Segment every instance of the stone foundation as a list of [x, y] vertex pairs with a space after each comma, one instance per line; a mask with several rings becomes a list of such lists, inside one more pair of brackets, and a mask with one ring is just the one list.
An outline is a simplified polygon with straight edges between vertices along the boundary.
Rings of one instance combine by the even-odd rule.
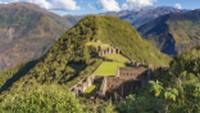
[[104, 77], [104, 78], [103, 82], [99, 91], [99, 95], [104, 97], [105, 96], [112, 93], [116, 93], [121, 96], [125, 96], [129, 94], [131, 89], [132, 91], [138, 87], [144, 86], [147, 83], [151, 76], [151, 71], [148, 69], [141, 67], [136, 67], [134, 68], [120, 68], [119, 71], [119, 75], [116, 77]]
[[90, 87], [94, 84], [100, 84], [99, 88], [98, 86], [98, 91], [95, 93], [102, 97], [104, 97], [108, 95], [116, 93], [121, 96], [125, 96], [131, 93], [136, 89], [141, 87], [147, 84], [151, 77], [152, 72], [150, 68], [147, 67], [149, 66], [138, 65], [140, 66], [127, 67], [123, 68], [119, 68], [116, 76], [114, 77], [98, 77], [94, 75], [92, 75], [82, 80], [76, 85], [71, 88], [71, 91], [75, 93], [78, 96], [82, 95], [85, 93], [86, 89]]
[[100, 50], [99, 55], [99, 56], [103, 56], [111, 54], [121, 54], [121, 51], [120, 50], [113, 47], [111, 47], [109, 48]]

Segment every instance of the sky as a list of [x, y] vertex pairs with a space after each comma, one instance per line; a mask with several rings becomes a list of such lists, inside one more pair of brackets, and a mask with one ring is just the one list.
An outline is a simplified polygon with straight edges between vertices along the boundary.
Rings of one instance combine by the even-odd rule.
[[73, 15], [92, 14], [110, 11], [132, 10], [138, 10], [142, 8], [149, 7], [168, 6], [175, 7], [179, 9], [195, 9], [200, 8], [200, 0], [0, 0], [0, 4], [6, 4], [16, 2], [27, 2], [36, 4], [40, 6], [41, 7], [56, 13], [60, 15], [67, 15], [65, 14]]

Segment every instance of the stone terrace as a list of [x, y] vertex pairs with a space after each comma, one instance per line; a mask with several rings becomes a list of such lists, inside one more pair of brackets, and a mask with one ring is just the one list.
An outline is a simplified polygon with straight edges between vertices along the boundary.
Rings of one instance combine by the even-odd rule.
[[[104, 96], [110, 93], [116, 92], [118, 95], [125, 96], [130, 90], [134, 90], [137, 85], [145, 85], [150, 78], [151, 72], [151, 71], [146, 68], [142, 67], [133, 67], [129, 68], [120, 68], [118, 71], [118, 75], [115, 77], [104, 77], [104, 79], [101, 88], [99, 92], [100, 96]], [[137, 84], [133, 84], [136, 83], [137, 81]]]

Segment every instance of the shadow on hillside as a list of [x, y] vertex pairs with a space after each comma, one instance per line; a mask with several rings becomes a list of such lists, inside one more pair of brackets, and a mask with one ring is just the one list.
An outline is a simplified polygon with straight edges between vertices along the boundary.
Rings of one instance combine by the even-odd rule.
[[17, 73], [13, 75], [10, 79], [8, 79], [4, 85], [0, 88], [0, 94], [5, 91], [9, 89], [14, 83], [26, 75], [38, 62], [38, 60], [33, 60], [35, 61], [32, 61], [23, 66], [21, 69], [19, 69]]

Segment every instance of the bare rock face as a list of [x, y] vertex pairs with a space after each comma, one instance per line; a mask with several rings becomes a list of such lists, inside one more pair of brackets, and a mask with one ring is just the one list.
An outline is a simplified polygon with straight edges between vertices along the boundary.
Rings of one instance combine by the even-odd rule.
[[59, 16], [49, 12], [46, 10], [39, 7], [39, 6], [27, 3], [15, 3], [11, 4], [1, 4], [0, 7], [0, 70], [11, 68], [42, 56], [48, 49], [69, 27], [69, 25], [65, 19]]

